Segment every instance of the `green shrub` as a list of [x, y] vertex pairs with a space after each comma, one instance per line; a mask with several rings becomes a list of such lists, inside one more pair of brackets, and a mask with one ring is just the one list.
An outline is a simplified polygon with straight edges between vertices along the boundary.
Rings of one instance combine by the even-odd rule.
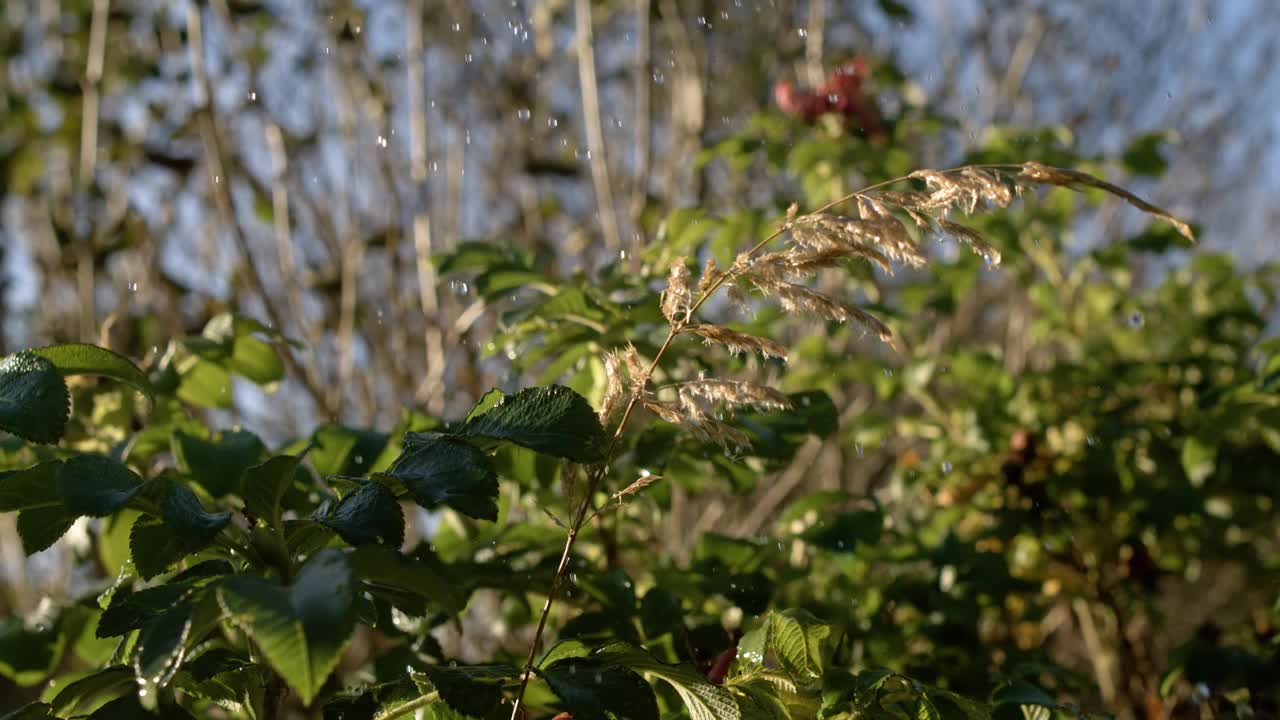
[[[273, 451], [250, 431], [208, 427], [192, 408], [226, 406], [235, 375], [263, 385], [281, 380], [290, 340], [243, 316], [217, 316], [199, 336], [174, 339], [146, 370], [106, 348], [67, 344], [15, 353], [0, 366], [0, 428], [14, 436], [3, 444], [0, 511], [13, 512], [27, 554], [49, 547], [82, 517], [93, 518], [91, 553], [103, 587], [74, 603], [7, 620], [0, 634], [0, 673], [19, 686], [42, 686], [38, 700], [6, 717], [288, 717], [308, 709], [327, 718], [474, 717], [567, 711], [577, 718], [987, 717], [1080, 714], [1071, 703], [1098, 706], [1094, 680], [1078, 677], [1043, 648], [1042, 627], [1064, 607], [1086, 625], [1160, 621], [1159, 579], [1229, 562], [1252, 574], [1256, 608], [1274, 600], [1276, 541], [1269, 475], [1277, 451], [1276, 342], [1257, 343], [1265, 321], [1254, 295], [1273, 296], [1269, 278], [1204, 255], [1144, 293], [1131, 280], [1126, 254], [1169, 244], [1159, 230], [1066, 264], [1056, 250], [1025, 241], [1052, 209], [976, 215], [968, 225], [947, 216], [1009, 206], [1016, 192], [1044, 185], [1105, 191], [1191, 230], [1122, 190], [1079, 173], [1026, 162], [920, 172], [769, 223], [681, 211], [666, 219], [647, 261], [668, 275], [661, 294], [617, 266], [564, 282], [541, 277], [499, 249], [469, 244], [437, 262], [442, 274], [468, 273], [486, 298], [534, 285], [541, 298], [510, 309], [489, 345], [548, 384], [483, 397], [465, 418], [430, 418], [410, 411], [391, 433], [329, 425]], [[958, 240], [992, 265], [1009, 256], [1036, 316], [1018, 372], [984, 347], [916, 347], [912, 320], [958, 313], [984, 265], [966, 260], [929, 266], [919, 241], [933, 232]], [[1158, 689], [1143, 686], [1151, 645], [1126, 637], [1120, 688], [1101, 688], [1106, 703], [1196, 691], [1263, 708], [1274, 696], [1274, 642], [1260, 635], [1240, 645], [1205, 637], [1175, 650], [1175, 668]], [[796, 495], [818, 437], [852, 448], [894, 437], [890, 463], [857, 494], [844, 487]], [[691, 495], [728, 493], [758, 501], [692, 542], [663, 538], [663, 517]], [[870, 267], [922, 270], [876, 303], [847, 302], [847, 287], [870, 288]], [[852, 379], [875, 389], [864, 416], [850, 425], [833, 397]], [[896, 346], [899, 355], [832, 356], [863, 333]], [[435, 512], [431, 542], [406, 542], [406, 513]], [[802, 314], [816, 316], [831, 336], [781, 343]], [[778, 303], [745, 322], [729, 322], [719, 292], [737, 304]], [[759, 494], [758, 480], [784, 468], [780, 495]], [[466, 617], [502, 625], [472, 642]], [[785, 372], [782, 391], [747, 378]], [[734, 256], [729, 239], [760, 238]], [[441, 638], [474, 659], [458, 664]], [[858, 217], [828, 214], [841, 203]]]

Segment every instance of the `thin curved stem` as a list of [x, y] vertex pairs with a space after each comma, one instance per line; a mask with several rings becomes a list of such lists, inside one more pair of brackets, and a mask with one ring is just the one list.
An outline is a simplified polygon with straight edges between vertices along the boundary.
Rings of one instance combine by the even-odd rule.
[[404, 704], [373, 716], [373, 720], [393, 720], [414, 712], [419, 709], [433, 704], [439, 701], [440, 697], [438, 691], [432, 691]]

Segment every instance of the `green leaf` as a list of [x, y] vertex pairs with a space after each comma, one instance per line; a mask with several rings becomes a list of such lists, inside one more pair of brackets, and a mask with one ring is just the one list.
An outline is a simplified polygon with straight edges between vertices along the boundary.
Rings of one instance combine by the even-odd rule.
[[690, 720], [742, 720], [741, 710], [733, 695], [724, 687], [712, 684], [700, 673], [686, 666], [670, 665], [660, 662], [642, 650], [619, 643], [602, 648], [592, 656], [630, 669], [635, 672], [660, 678], [667, 682], [678, 694], [688, 711]]
[[497, 476], [491, 458], [470, 443], [457, 439], [432, 433], [407, 435], [404, 451], [383, 475], [403, 483], [419, 505], [429, 508], [445, 505], [473, 518], [495, 521], [499, 515], [496, 500], [498, 493]]
[[[267, 385], [283, 379], [285, 372], [284, 362], [270, 341], [285, 341], [284, 337], [253, 319], [228, 313], [223, 313], [211, 319], [203, 329], [201, 338], [193, 338], [186, 341], [188, 348], [208, 359], [220, 363], [227, 369], [260, 385]], [[202, 348], [198, 340], [209, 340], [212, 347]]]
[[133, 592], [118, 592], [113, 596], [109, 605], [100, 615], [95, 632], [97, 637], [102, 638], [118, 636], [142, 627], [152, 619], [180, 604], [190, 602], [198, 590], [193, 583], [171, 582]]
[[1130, 172], [1142, 175], [1155, 176], [1162, 175], [1168, 168], [1167, 162], [1161, 153], [1161, 148], [1168, 138], [1168, 133], [1164, 131], [1159, 131], [1144, 134], [1133, 140], [1123, 153], [1122, 160], [1125, 166]]
[[993, 700], [996, 705], [1011, 704], [1040, 706], [1054, 708], [1057, 704], [1053, 697], [1039, 688], [1026, 682], [1016, 682], [996, 692]]
[[134, 522], [129, 535], [129, 546], [135, 569], [146, 580], [164, 572], [183, 558], [207, 547], [230, 521], [231, 514], [225, 511], [212, 513], [206, 511], [192, 490], [171, 477], [157, 481], [165, 483], [164, 498], [160, 501], [162, 517], [158, 519], [148, 516], [141, 516]]
[[140, 478], [121, 463], [99, 455], [79, 455], [66, 460], [46, 462], [0, 479], [0, 511], [21, 510], [18, 519], [18, 530], [28, 554], [38, 552], [52, 545], [82, 515], [101, 517], [121, 511], [144, 486]]
[[439, 693], [442, 700], [451, 708], [466, 715], [480, 718], [487, 717], [497, 709], [503, 698], [502, 687], [517, 682], [518, 674], [515, 668], [507, 665], [490, 665], [450, 666], [427, 666], [422, 673]]
[[592, 648], [581, 641], [576, 639], [562, 639], [550, 648], [537, 663], [536, 667], [541, 668], [546, 667], [564, 658], [587, 657], [592, 653]]
[[878, 3], [885, 14], [892, 19], [900, 21], [909, 22], [913, 20], [913, 14], [909, 7], [897, 0], [879, 0]]
[[395, 496], [387, 486], [378, 482], [367, 482], [345, 495], [331, 514], [316, 519], [339, 534], [345, 541], [352, 545], [379, 543], [398, 549], [404, 542], [405, 521], [403, 513]]
[[265, 449], [260, 439], [254, 434], [244, 431], [229, 431], [221, 433], [216, 440], [212, 441], [197, 438], [181, 431], [175, 431], [172, 436], [172, 449], [180, 469], [190, 475], [214, 497], [221, 497], [239, 490], [246, 470], [260, 462]]
[[675, 632], [683, 627], [683, 610], [680, 600], [671, 593], [661, 588], [654, 588], [647, 591], [641, 602], [640, 615], [641, 623], [645, 634], [650, 640], [670, 632]]
[[601, 603], [610, 612], [629, 616], [634, 613], [636, 606], [636, 597], [633, 583], [624, 570], [616, 569], [606, 574], [580, 574], [577, 581], [577, 586]]
[[242, 575], [229, 578], [218, 586], [218, 597], [227, 616], [253, 638], [271, 665], [300, 697], [305, 705], [310, 704], [337, 663], [355, 628], [354, 585], [351, 567], [342, 551], [330, 548], [319, 552], [302, 567], [293, 585], [286, 588], [263, 578]]
[[123, 464], [101, 455], [79, 455], [65, 461], [60, 472], [60, 480], [66, 511], [73, 516], [87, 515], [94, 517], [104, 517], [123, 509], [143, 487], [142, 479]]
[[334, 424], [325, 424], [316, 429], [311, 438], [312, 448], [308, 453], [308, 457], [316, 472], [323, 476], [338, 474], [361, 476], [367, 473], [388, 442], [388, 435], [370, 430], [356, 429]]
[[70, 394], [65, 382], [53, 362], [25, 350], [0, 360], [0, 429], [36, 443], [53, 443], [60, 439], [65, 429], [70, 409]]
[[829, 551], [845, 553], [852, 553], [860, 545], [866, 546], [875, 545], [880, 539], [885, 521], [879, 510], [857, 510], [843, 513], [807, 529], [802, 535], [805, 540]]
[[743, 637], [739, 644], [738, 661], [746, 667], [760, 666], [769, 654], [776, 660], [778, 666], [800, 687], [815, 687], [821, 680], [839, 637], [832, 626], [822, 622], [804, 610], [788, 610], [783, 612], [769, 611], [760, 626]]
[[31, 352], [50, 361], [64, 377], [74, 375], [94, 375], [106, 377], [128, 384], [145, 394], [150, 398], [153, 394], [153, 389], [145, 374], [129, 359], [108, 349], [89, 344], [79, 343], [69, 343], [33, 349]]
[[44, 703], [33, 702], [22, 706], [13, 711], [1, 716], [0, 720], [58, 720], [58, 716], [53, 714], [52, 707]]
[[543, 453], [583, 463], [593, 463], [603, 461], [608, 444], [608, 438], [594, 411], [585, 398], [564, 386], [553, 385], [526, 389], [504, 398], [489, 411], [468, 420], [458, 431], [460, 435], [510, 442]]
[[733, 687], [737, 697], [743, 720], [792, 720], [778, 687], [769, 680], [762, 678], [734, 682]]
[[69, 513], [61, 506], [30, 508], [18, 513], [17, 529], [23, 543], [24, 551], [29, 555], [45, 550], [65, 534], [78, 517]]
[[57, 717], [68, 717], [88, 702], [96, 701], [100, 703], [103, 696], [115, 697], [132, 690], [135, 686], [133, 673], [126, 667], [118, 664], [100, 670], [78, 679], [61, 688], [50, 702]]
[[431, 257], [441, 276], [465, 270], [484, 270], [497, 265], [515, 263], [519, 264], [524, 263], [524, 259], [513, 252], [511, 244], [477, 241], [465, 241], [460, 243], [449, 252]]
[[250, 467], [244, 471], [239, 494], [244, 501], [246, 510], [271, 527], [277, 528], [281, 527], [282, 501], [294, 478], [301, 461], [301, 457], [292, 455], [283, 455], [274, 457], [261, 464]]
[[139, 635], [134, 647], [132, 662], [136, 676], [142, 687], [166, 685], [183, 661], [193, 622], [193, 605], [182, 603], [168, 610], [148, 623]]
[[192, 716], [180, 707], [172, 704], [163, 704], [164, 698], [160, 698], [162, 704], [158, 711], [154, 712], [142, 706], [138, 693], [133, 693], [116, 699], [100, 707], [87, 716], [86, 720], [190, 720]]
[[129, 536], [130, 556], [140, 577], [150, 579], [163, 573], [176, 563], [186, 554], [172, 531], [161, 522], [144, 515], [138, 517], [131, 528]]
[[61, 505], [62, 495], [59, 477], [62, 465], [62, 461], [50, 461], [15, 472], [0, 475], [0, 512], [10, 512], [35, 507]]
[[659, 720], [659, 711], [653, 689], [639, 674], [620, 665], [610, 664], [594, 657], [578, 657], [558, 660], [542, 670], [542, 675], [576, 720], [612, 720], [619, 718], [634, 720]]
[[1126, 245], [1135, 251], [1156, 254], [1164, 253], [1170, 250], [1185, 248], [1187, 244], [1186, 238], [1179, 233], [1176, 228], [1164, 223], [1157, 224], [1153, 223], [1142, 232], [1126, 241]]
[[443, 611], [451, 615], [457, 615], [465, 608], [467, 596], [457, 582], [445, 574], [445, 569], [423, 559], [405, 556], [394, 548], [376, 545], [362, 545], [349, 555], [349, 560], [356, 575], [366, 582], [376, 587], [392, 587], [408, 592], [439, 605]]
[[490, 299], [525, 286], [536, 286], [546, 282], [547, 278], [541, 273], [526, 268], [517, 264], [503, 264], [488, 269], [476, 277], [476, 289], [483, 298]]
[[123, 566], [128, 562], [130, 557], [129, 544], [129, 534], [134, 524], [141, 513], [136, 510], [127, 508], [103, 520], [96, 536], [96, 547], [98, 559], [107, 577], [118, 577]]
[[225, 367], [214, 362], [196, 358], [194, 363], [183, 371], [177, 391], [178, 398], [184, 402], [201, 407], [214, 408], [229, 408], [232, 404], [232, 389], [230, 373]]
[[166, 525], [174, 534], [185, 550], [189, 553], [197, 551], [208, 545], [230, 521], [231, 513], [227, 511], [211, 513], [206, 511], [193, 491], [185, 485], [174, 483], [167, 495], [162, 506], [163, 519]]
[[56, 622], [49, 622], [43, 625], [29, 626], [21, 617], [8, 617], [0, 621], [0, 675], [19, 686], [27, 687], [42, 681], [56, 668], [63, 655], [66, 642], [65, 636]]
[[1218, 450], [1217, 446], [1196, 436], [1190, 436], [1184, 443], [1181, 454], [1181, 463], [1192, 485], [1199, 488], [1214, 472], [1216, 467]]

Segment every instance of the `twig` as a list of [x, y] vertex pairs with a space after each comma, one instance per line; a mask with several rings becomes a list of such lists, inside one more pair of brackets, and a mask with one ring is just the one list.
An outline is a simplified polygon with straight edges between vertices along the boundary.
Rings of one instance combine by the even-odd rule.
[[644, 245], [644, 237], [640, 220], [647, 200], [651, 153], [651, 81], [650, 70], [652, 49], [651, 38], [651, 0], [636, 0], [636, 45], [637, 53], [634, 70], [635, 115], [634, 120], [634, 144], [636, 156], [636, 167], [629, 210], [632, 236], [631, 268], [637, 272], [641, 265], [640, 255]]
[[293, 252], [288, 188], [286, 180], [288, 172], [288, 159], [282, 132], [276, 124], [267, 121], [264, 130], [264, 139], [267, 146], [272, 168], [271, 190], [273, 213], [272, 221], [277, 253], [277, 263], [290, 314], [299, 322], [304, 336], [314, 345], [319, 338], [304, 319], [301, 309], [300, 286]]
[[[234, 204], [229, 189], [230, 180], [225, 171], [230, 165], [219, 136], [211, 85], [203, 61], [203, 39], [199, 6], [193, 3], [188, 6], [187, 19], [189, 51], [193, 71], [201, 96], [199, 107], [200, 132], [208, 169], [210, 187], [217, 209], [233, 239], [247, 269], [245, 274], [252, 292], [261, 299], [269, 321], [278, 331], [284, 331], [283, 318], [275, 299], [267, 290], [259, 266], [254, 260], [252, 250], [247, 237], [235, 216]], [[329, 416], [333, 416], [334, 410], [326, 404], [322, 383], [309, 367], [302, 367], [293, 356], [287, 343], [277, 343], [277, 347], [292, 374], [301, 377], [307, 390], [318, 407]]]
[[440, 698], [438, 691], [432, 691], [428, 693], [403, 704], [386, 711], [378, 713], [373, 716], [373, 720], [393, 720], [415, 712], [420, 709], [438, 702]]
[[425, 319], [426, 375], [416, 392], [416, 399], [427, 404], [428, 412], [439, 413], [443, 408], [443, 385], [445, 358], [434, 267], [431, 262], [432, 244], [431, 229], [427, 197], [427, 141], [423, 31], [424, 17], [424, 0], [412, 0], [409, 5], [408, 19], [406, 23], [406, 44], [407, 60], [406, 77], [409, 102], [411, 175], [414, 187], [412, 232], [414, 240], [420, 304]]
[[582, 96], [582, 106], [587, 135], [591, 174], [597, 203], [599, 219], [606, 247], [610, 252], [615, 253], [622, 247], [617, 215], [615, 210], [604, 143], [603, 128], [600, 115], [599, 97], [594, 51], [590, 0], [575, 0], [575, 20], [577, 31], [577, 59]]
[[76, 198], [76, 254], [77, 288], [79, 304], [79, 334], [84, 339], [91, 338], [95, 332], [96, 316], [94, 262], [93, 254], [98, 229], [89, 230], [90, 191], [95, 179], [98, 151], [99, 109], [99, 87], [105, 60], [105, 51], [110, 0], [95, 0], [93, 5], [85, 74], [82, 81], [82, 116]]
[[[339, 319], [337, 332], [338, 356], [337, 383], [331, 388], [330, 405], [338, 409], [351, 386], [354, 373], [354, 342], [355, 320], [358, 302], [358, 280], [364, 264], [365, 248], [359, 233], [358, 222], [351, 208], [351, 194], [347, 185], [348, 174], [343, 174], [336, 192], [341, 254], [340, 267]], [[342, 66], [336, 64], [331, 67], [340, 80], [337, 84], [344, 90], [338, 102], [339, 132], [345, 147], [347, 162], [353, 164], [358, 154], [354, 134], [355, 120], [352, 109], [356, 104], [354, 89]], [[368, 421], [372, 408], [367, 406], [364, 421]], [[345, 55], [347, 51], [343, 49], [340, 54]]]
[[824, 43], [826, 12], [826, 0], [809, 0], [807, 24], [805, 43], [805, 71], [808, 84], [813, 88], [819, 87], [823, 81], [823, 66], [822, 59]]

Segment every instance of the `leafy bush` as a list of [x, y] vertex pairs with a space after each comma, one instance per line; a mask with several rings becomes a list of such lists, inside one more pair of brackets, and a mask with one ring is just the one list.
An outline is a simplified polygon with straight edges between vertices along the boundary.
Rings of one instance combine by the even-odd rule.
[[[1032, 163], [926, 171], [841, 198], [859, 217], [791, 211], [746, 252], [728, 256], [724, 239], [743, 236], [735, 222], [679, 213], [667, 219], [648, 260], [670, 270], [661, 295], [617, 268], [550, 287], [541, 300], [511, 309], [492, 345], [556, 384], [488, 394], [463, 418], [444, 420], [409, 412], [391, 433], [329, 425], [274, 451], [251, 432], [209, 428], [189, 408], [225, 406], [233, 374], [264, 385], [281, 379], [290, 340], [245, 317], [219, 315], [198, 336], [175, 339], [146, 371], [106, 348], [64, 344], [12, 354], [0, 367], [0, 427], [6, 431], [0, 510], [14, 513], [26, 552], [46, 549], [83, 517], [95, 518], [91, 554], [107, 583], [77, 603], [6, 621], [0, 640], [0, 673], [21, 686], [43, 685], [39, 699], [6, 717], [283, 717], [310, 708], [326, 717], [391, 719], [423, 709], [439, 717], [569, 713], [576, 718], [938, 717], [1076, 713], [1070, 701], [1094, 702], [1090, 684], [1049, 660], [1038, 633], [1065, 601], [1085, 625], [1158, 617], [1160, 576], [1190, 577], [1218, 564], [1243, 565], [1273, 596], [1275, 527], [1265, 469], [1276, 454], [1276, 343], [1255, 344], [1264, 323], [1254, 295], [1272, 296], [1267, 273], [1239, 274], [1220, 259], [1202, 257], [1146, 295], [1133, 295], [1124, 249], [1094, 252], [1067, 270], [1053, 249], [1014, 244], [1042, 216], [998, 214], [961, 226], [948, 213], [1009, 206], [1014, 192], [1041, 185], [1102, 189], [1185, 226], [1120, 189], [1083, 174]], [[918, 239], [932, 231], [957, 239], [993, 264], [1014, 249], [1039, 325], [1019, 376], [981, 348], [906, 348], [907, 320], [879, 301], [887, 322], [806, 279], [849, 265], [926, 267]], [[928, 470], [912, 446], [861, 496], [841, 489], [771, 500], [759, 536], [707, 533], [686, 548], [688, 563], [650, 554], [662, 545], [661, 516], [692, 492], [748, 494], [769, 471], [796, 467], [814, 437], [872, 438], [877, 424], [909, 447], [917, 437], [948, 459]], [[1276, 664], [1260, 637], [1236, 646], [1205, 637], [1174, 652], [1185, 682], [1265, 707]], [[902, 369], [891, 375], [885, 357], [835, 358], [823, 339], [799, 341], [790, 394], [740, 377], [753, 367], [776, 375], [791, 351], [777, 340], [802, 312], [818, 316], [838, 341], [864, 332], [900, 346]], [[542, 279], [497, 248], [472, 245], [439, 260], [441, 273], [470, 273], [483, 294], [495, 297]], [[954, 312], [982, 266], [964, 262], [933, 267], [930, 281], [896, 288], [904, 311]], [[472, 657], [465, 617], [483, 595], [499, 642], [480, 662], [456, 663], [440, 642], [452, 632]], [[882, 410], [851, 426], [838, 416], [839, 373], [872, 384]], [[1122, 640], [1123, 687], [1110, 694], [1148, 700], [1142, 668], [1157, 645], [1152, 637]], [[741, 304], [753, 293], [778, 300], [785, 311], [727, 324], [719, 289]], [[431, 542], [406, 542], [406, 513], [422, 507], [438, 520]], [[1174, 698], [1182, 681], [1172, 674], [1159, 689]], [[1130, 308], [1139, 327], [1107, 321]], [[1017, 442], [1007, 454], [991, 440], [1011, 434]], [[846, 277], [866, 288], [866, 266]], [[1152, 230], [1134, 249], [1165, 237]]]
[[[1280, 459], [1280, 342], [1265, 335], [1276, 304], [1276, 266], [1242, 270], [1223, 257], [1201, 253], [1168, 270], [1161, 259], [1185, 246], [1192, 229], [1124, 190], [1066, 166], [1103, 174], [1104, 159], [1082, 157], [1058, 131], [995, 130], [957, 169], [914, 172], [913, 144], [949, 123], [911, 103], [888, 115], [866, 87], [872, 70], [855, 60], [812, 91], [777, 87], [785, 117], [767, 113], [695, 158], [702, 170], [785, 178], [759, 205], [683, 209], [646, 220], [652, 238], [640, 255], [564, 279], [509, 244], [465, 242], [433, 261], [439, 276], [468, 284], [501, 319], [480, 345], [511, 371], [510, 392], [490, 391], [464, 417], [433, 417], [408, 409], [392, 430], [323, 423], [306, 437], [274, 442], [222, 421], [239, 384], [272, 389], [294, 369], [296, 341], [240, 313], [217, 314], [195, 335], [161, 340], [143, 367], [105, 347], [68, 343], [14, 353], [0, 364], [0, 512], [12, 513], [26, 554], [40, 553], [70, 533], [89, 592], [0, 620], [0, 670], [12, 718], [246, 717], [250, 718], [543, 717], [726, 720], [826, 718], [1077, 717], [1104, 711], [1144, 718], [1277, 712], [1279, 555], [1273, 470]], [[1067, 252], [1063, 241], [1088, 205], [1121, 199], [1163, 220], [1135, 237], [1090, 252]], [[1139, 138], [1122, 158], [1131, 173], [1160, 172], [1159, 135]], [[958, 241], [935, 255], [924, 246], [932, 236]], [[1014, 203], [1014, 194], [1048, 188], [1035, 202]]]

